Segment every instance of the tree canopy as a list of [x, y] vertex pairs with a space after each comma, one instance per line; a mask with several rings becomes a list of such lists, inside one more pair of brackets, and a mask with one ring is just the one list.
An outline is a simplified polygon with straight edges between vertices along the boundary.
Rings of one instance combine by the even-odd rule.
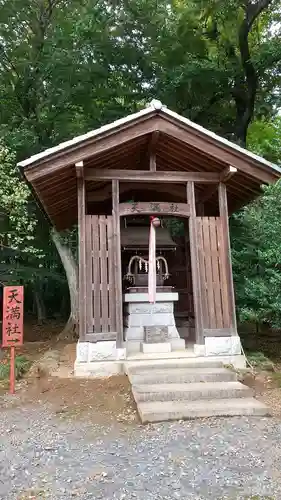
[[[0, 233], [3, 244], [17, 253], [2, 260], [11, 266], [19, 263], [47, 271], [64, 279], [62, 266], [49, 237], [49, 229], [27, 188], [22, 182], [15, 167], [16, 161], [53, 145], [135, 111], [155, 96], [172, 109], [219, 134], [243, 145], [277, 163], [281, 163], [280, 150], [281, 121], [278, 113], [280, 108], [281, 43], [281, 10], [279, 0], [112, 0], [0, 0], [0, 155], [1, 177], [0, 197], [1, 207]], [[259, 268], [259, 278], [264, 284], [268, 276], [262, 269], [272, 272], [273, 260], [269, 261], [266, 253], [279, 260], [279, 254], [271, 249], [269, 238], [264, 239], [264, 254], [252, 255], [248, 250], [250, 233], [256, 228], [256, 234], [268, 234], [269, 228], [260, 230], [267, 221], [262, 214], [270, 209], [271, 204], [280, 206], [279, 186], [266, 192], [263, 199], [238, 215], [233, 223], [234, 262], [238, 303], [249, 297], [248, 310], [260, 309], [262, 292], [257, 280], [253, 280], [258, 258], [264, 262]], [[277, 223], [273, 207], [269, 219], [272, 229]], [[249, 281], [247, 287], [241, 277], [249, 268]], [[249, 283], [258, 291], [256, 303], [251, 302], [254, 295]], [[262, 313], [259, 317], [270, 321], [271, 313], [266, 315]], [[278, 266], [273, 270], [279, 276]], [[38, 289], [44, 281], [43, 274]], [[272, 313], [277, 325], [277, 316]]]

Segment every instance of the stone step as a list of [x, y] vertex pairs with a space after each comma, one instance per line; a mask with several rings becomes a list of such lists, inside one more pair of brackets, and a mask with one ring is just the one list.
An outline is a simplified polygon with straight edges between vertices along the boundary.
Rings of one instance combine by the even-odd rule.
[[131, 373], [128, 369], [128, 376], [130, 381], [133, 386], [147, 384], [176, 384], [187, 383], [210, 382], [224, 382], [235, 381], [237, 378], [236, 373], [224, 368], [183, 368], [176, 368], [162, 369], [157, 370], [147, 370], [135, 373]]
[[206, 368], [222, 368], [223, 366], [222, 361], [202, 360], [196, 360], [196, 358], [173, 358], [171, 359], [164, 359], [146, 360], [135, 362], [131, 362], [129, 361], [125, 363], [126, 372], [132, 374], [141, 373], [145, 371], [158, 370], [169, 370], [172, 368], [199, 368], [197, 369]]
[[197, 401], [166, 401], [138, 402], [138, 410], [142, 423], [165, 421], [169, 420], [188, 419], [207, 417], [251, 415], [260, 416], [268, 415], [268, 408], [262, 403], [253, 398], [236, 398], [234, 399], [217, 399]]
[[248, 398], [253, 396], [253, 391], [248, 387], [237, 381], [231, 382], [218, 382], [196, 383], [168, 384], [134, 385], [132, 389], [135, 400], [137, 404], [143, 401], [174, 401], [185, 400], [192, 401], [205, 399], [204, 400], [235, 398]]

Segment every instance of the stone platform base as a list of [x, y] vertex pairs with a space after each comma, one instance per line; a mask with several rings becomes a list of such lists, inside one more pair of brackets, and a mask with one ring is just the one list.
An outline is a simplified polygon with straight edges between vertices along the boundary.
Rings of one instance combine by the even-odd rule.
[[[137, 352], [142, 352], [142, 346], [143, 342], [139, 340], [127, 340], [125, 343], [127, 356], [129, 355], [139, 353]], [[185, 340], [180, 338], [171, 338], [168, 343], [171, 347], [171, 351], [185, 351], [186, 347], [185, 342]]]
[[116, 348], [116, 341], [104, 341], [102, 342], [93, 343], [85, 342], [78, 342], [76, 348], [76, 360], [74, 366], [74, 375], [82, 377], [107, 377], [123, 373], [123, 361], [126, 357], [126, 349], [122, 348]]
[[124, 372], [124, 365], [123, 361], [116, 361], [94, 362], [80, 363], [75, 360], [74, 369], [74, 374], [76, 377], [93, 378], [100, 378], [123, 374]]
[[125, 319], [125, 331], [126, 347], [129, 352], [140, 352], [142, 343], [162, 343], [166, 342], [171, 344], [172, 350], [185, 349], [185, 340], [180, 338], [175, 322], [174, 313], [174, 302], [178, 300], [178, 293], [172, 292], [163, 292], [156, 292], [156, 303], [149, 304], [148, 293], [129, 293], [125, 294], [124, 299], [126, 306], [127, 315]]
[[204, 344], [194, 344], [194, 352], [196, 356], [224, 356], [241, 355], [241, 345], [240, 338], [237, 334], [232, 336], [214, 337], [205, 337], [205, 341]]
[[[77, 342], [76, 353], [76, 360], [74, 366], [74, 375], [81, 377], [107, 377], [124, 373], [124, 368], [125, 360], [133, 359], [141, 361], [147, 359], [155, 360], [166, 359], [176, 359], [191, 358], [205, 362], [217, 360], [226, 365], [232, 365], [239, 370], [245, 368], [245, 358], [241, 353], [241, 345], [239, 336], [227, 337], [206, 337], [204, 344], [200, 345], [196, 344], [187, 350], [183, 348], [184, 339], [172, 339], [171, 342], [159, 343], [148, 343], [138, 342], [137, 348], [129, 350], [128, 341], [125, 349], [116, 348], [116, 341], [106, 341], [94, 343], [82, 342]], [[173, 345], [174, 342], [179, 342], [178, 348]]]
[[149, 353], [164, 353], [171, 352], [171, 344], [167, 342], [159, 343], [142, 343], [142, 351], [144, 354]]

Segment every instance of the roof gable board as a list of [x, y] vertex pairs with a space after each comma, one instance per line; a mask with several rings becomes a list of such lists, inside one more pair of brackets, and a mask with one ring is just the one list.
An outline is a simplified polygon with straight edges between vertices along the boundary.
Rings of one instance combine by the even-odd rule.
[[[65, 165], [84, 159], [91, 154], [97, 154], [103, 150], [96, 145], [104, 138], [128, 130], [128, 135], [124, 134], [118, 138], [119, 142], [131, 139], [136, 136], [154, 131], [159, 129], [165, 133], [170, 132], [173, 136], [175, 132], [172, 128], [172, 124], [197, 138], [201, 138], [201, 144], [197, 142], [198, 146], [202, 146], [202, 140], [205, 140], [207, 144], [212, 144], [220, 150], [226, 151], [234, 155], [235, 158], [240, 158], [246, 162], [276, 172], [278, 177], [281, 173], [281, 168], [275, 165], [261, 157], [221, 137], [216, 134], [168, 109], [158, 101], [152, 101], [148, 107], [138, 112], [118, 120], [70, 140], [32, 156], [18, 164], [27, 173], [29, 167], [41, 166], [44, 169], [43, 165], [52, 160], [53, 164], [53, 168], [55, 168], [54, 160], [57, 160], [57, 166], [64, 164]], [[114, 141], [107, 143], [107, 150], [114, 146]], [[143, 127], [137, 130], [137, 125], [143, 123]], [[162, 126], [165, 122], [170, 125], [170, 128]], [[180, 140], [184, 139], [184, 134], [181, 134]], [[190, 143], [191, 139], [186, 137], [186, 141]], [[65, 161], [61, 158], [65, 155]], [[156, 121], [158, 116], [161, 120]], [[147, 126], [150, 121], [151, 127]], [[136, 131], [134, 136], [133, 128]], [[212, 151], [208, 151], [210, 155]]]

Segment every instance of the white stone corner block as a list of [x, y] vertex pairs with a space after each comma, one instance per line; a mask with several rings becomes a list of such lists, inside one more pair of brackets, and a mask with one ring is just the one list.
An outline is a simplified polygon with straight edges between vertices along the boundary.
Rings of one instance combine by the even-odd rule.
[[233, 355], [237, 355], [241, 354], [241, 346], [240, 339], [238, 335], [234, 336], [224, 337], [205, 337], [205, 342], [206, 356], [226, 355], [230, 356]]
[[88, 342], [82, 342], [78, 341], [76, 345], [76, 361], [79, 363], [86, 363], [88, 362], [89, 344]]
[[116, 351], [116, 360], [122, 360], [126, 359], [126, 348], [117, 348]]
[[89, 362], [96, 361], [116, 360], [117, 356], [116, 341], [100, 341], [102, 342], [93, 343], [89, 343], [89, 353], [88, 360]]
[[231, 337], [232, 339], [232, 355], [240, 355], [242, 351], [241, 346], [241, 344], [240, 337], [237, 335]]

